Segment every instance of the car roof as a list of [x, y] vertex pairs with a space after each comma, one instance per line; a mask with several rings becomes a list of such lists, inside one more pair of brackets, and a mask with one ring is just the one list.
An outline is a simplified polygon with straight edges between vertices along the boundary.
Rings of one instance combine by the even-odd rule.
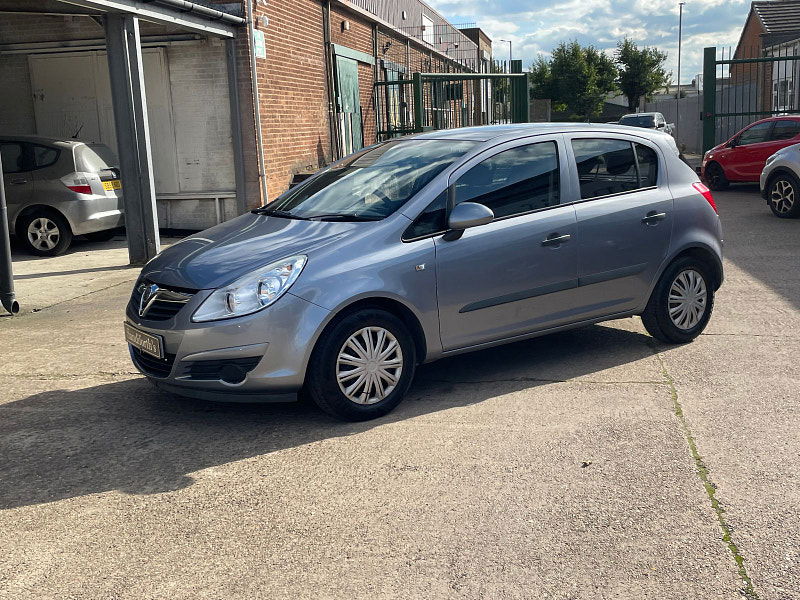
[[0, 141], [11, 142], [16, 141], [55, 146], [67, 149], [75, 148], [75, 146], [87, 144], [87, 143], [79, 140], [71, 139], [65, 139], [31, 135], [4, 135], [0, 134]]
[[638, 113], [629, 113], [622, 116], [621, 119], [626, 117], [641, 116], [654, 116], [662, 114], [658, 112], [640, 112]]
[[508, 140], [535, 135], [545, 134], [589, 132], [596, 133], [621, 133], [649, 137], [662, 136], [667, 134], [660, 132], [651, 132], [630, 126], [601, 123], [522, 123], [518, 124], [509, 124], [467, 127], [427, 132], [410, 137], [418, 139], [458, 140], [484, 142], [501, 138]]

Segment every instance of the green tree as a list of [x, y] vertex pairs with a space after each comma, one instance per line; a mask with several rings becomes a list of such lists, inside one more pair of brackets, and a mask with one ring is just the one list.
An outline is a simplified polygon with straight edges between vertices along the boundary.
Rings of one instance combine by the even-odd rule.
[[671, 74], [666, 72], [663, 66], [667, 58], [667, 54], [652, 47], [639, 48], [632, 40], [626, 38], [618, 43], [615, 57], [620, 66], [617, 84], [620, 90], [627, 99], [629, 110], [634, 111], [642, 98], [648, 99], [658, 90], [668, 86], [671, 79]]
[[588, 120], [599, 115], [602, 111], [604, 100], [609, 92], [614, 90], [618, 71], [611, 57], [591, 46], [583, 47], [576, 41], [559, 43], [548, 60], [542, 56], [530, 67], [533, 96], [541, 98], [548, 98], [552, 100], [554, 111], [568, 111], [577, 120]]

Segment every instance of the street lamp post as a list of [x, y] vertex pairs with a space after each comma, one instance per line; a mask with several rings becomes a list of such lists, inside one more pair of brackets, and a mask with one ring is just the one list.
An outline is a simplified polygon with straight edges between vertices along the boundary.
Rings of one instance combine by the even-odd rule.
[[685, 2], [679, 2], [679, 20], [678, 43], [677, 75], [676, 111], [675, 124], [675, 138], [677, 144], [680, 120], [679, 109], [680, 111], [681, 80], [681, 56], [682, 34], [682, 13]]
[[510, 40], [505, 40], [501, 39], [497, 41], [503, 42], [509, 44], [509, 63], [508, 67], [510, 72], [510, 64], [512, 60], [512, 41]]

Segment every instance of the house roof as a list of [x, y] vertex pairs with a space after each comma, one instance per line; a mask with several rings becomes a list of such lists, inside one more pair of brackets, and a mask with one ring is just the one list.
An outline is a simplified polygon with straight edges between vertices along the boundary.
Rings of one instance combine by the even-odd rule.
[[766, 1], [756, 1], [751, 3], [751, 8], [762, 24], [765, 33], [770, 34], [800, 31], [800, 0], [768, 0]]

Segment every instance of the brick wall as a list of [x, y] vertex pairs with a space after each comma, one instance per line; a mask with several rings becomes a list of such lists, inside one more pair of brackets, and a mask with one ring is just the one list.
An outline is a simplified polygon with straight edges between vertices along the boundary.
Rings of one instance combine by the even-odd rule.
[[280, 2], [259, 3], [255, 16], [267, 16], [270, 24], [263, 29], [266, 39], [267, 59], [256, 59], [261, 122], [268, 191], [271, 200], [287, 188], [294, 173], [314, 170], [330, 161], [330, 139], [328, 115], [328, 102], [324, 48], [322, 5], [316, 0], [285, 0]]

